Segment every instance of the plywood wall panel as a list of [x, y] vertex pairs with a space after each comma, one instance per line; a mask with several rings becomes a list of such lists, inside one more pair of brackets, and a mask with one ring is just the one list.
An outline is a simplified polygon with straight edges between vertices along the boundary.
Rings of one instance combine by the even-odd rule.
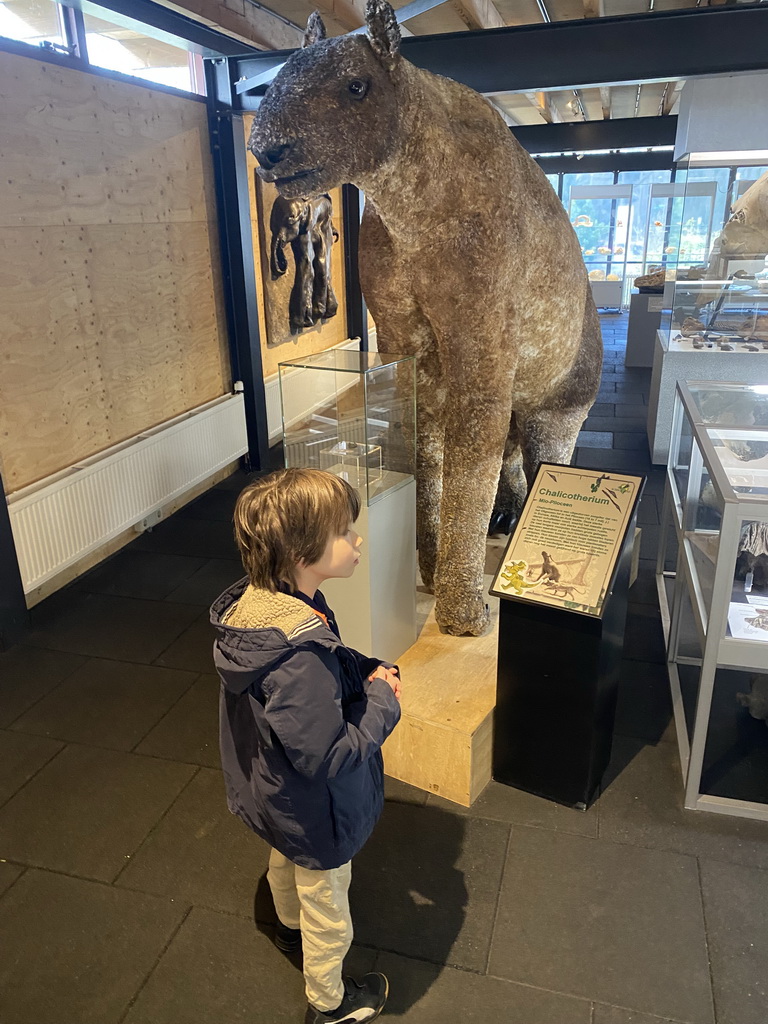
[[224, 393], [231, 387], [213, 182], [204, 105], [130, 83], [118, 82], [20, 57], [0, 53], [0, 162], [0, 290], [3, 300], [0, 358], [0, 455], [6, 487], [13, 491]]
[[[215, 193], [209, 153], [204, 105], [147, 88], [100, 78], [52, 65], [4, 54], [0, 63], [0, 94], [3, 98], [3, 131], [0, 137], [0, 161], [4, 169], [0, 182], [0, 224], [74, 224], [206, 219]], [[36, 101], [30, 105], [30, 90]]]

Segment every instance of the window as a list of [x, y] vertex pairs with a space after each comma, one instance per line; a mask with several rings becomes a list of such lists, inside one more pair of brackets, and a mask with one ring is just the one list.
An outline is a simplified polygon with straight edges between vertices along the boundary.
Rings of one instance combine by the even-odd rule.
[[59, 5], [49, 0], [0, 0], [0, 35], [12, 39], [36, 45], [46, 42], [62, 45], [66, 44], [59, 12]]
[[160, 84], [191, 92], [204, 92], [199, 86], [195, 56], [182, 48], [100, 18], [85, 13], [84, 18], [88, 59], [92, 65]]

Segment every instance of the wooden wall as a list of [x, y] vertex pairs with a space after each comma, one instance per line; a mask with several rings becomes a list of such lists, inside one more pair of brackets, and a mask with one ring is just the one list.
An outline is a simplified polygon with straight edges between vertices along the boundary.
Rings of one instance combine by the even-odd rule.
[[[315, 327], [303, 330], [276, 345], [270, 344], [270, 333], [265, 312], [267, 308], [265, 289], [272, 285], [268, 269], [269, 221], [271, 201], [277, 193], [273, 186], [266, 186], [264, 190], [269, 208], [264, 211], [258, 202], [255, 175], [257, 163], [249, 152], [247, 156], [253, 245], [256, 270], [256, 280], [263, 373], [265, 378], [277, 373], [280, 361], [304, 356], [327, 349], [347, 340], [346, 301], [344, 266], [344, 240], [341, 189], [331, 190], [334, 212], [334, 225], [339, 232], [339, 240], [332, 248], [332, 277], [334, 290], [339, 303], [339, 311], [335, 317]], [[288, 247], [286, 254], [289, 264], [285, 280], [281, 279], [278, 283], [286, 302], [284, 323], [288, 324], [287, 295], [291, 287], [285, 288], [287, 279], [293, 280], [293, 257]], [[250, 133], [252, 114], [243, 117], [246, 142]]]
[[209, 154], [205, 104], [138, 85], [120, 82], [14, 55], [0, 54], [0, 293], [3, 297], [0, 336], [0, 458], [6, 487], [10, 492], [231, 390], [220, 271], [212, 166]]

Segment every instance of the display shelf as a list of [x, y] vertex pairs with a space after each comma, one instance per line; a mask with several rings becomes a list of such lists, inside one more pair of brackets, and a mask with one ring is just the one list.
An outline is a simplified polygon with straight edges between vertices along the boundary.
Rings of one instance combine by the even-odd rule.
[[[694, 382], [677, 386], [672, 425], [672, 439], [663, 510], [664, 529], [657, 559], [657, 584], [667, 640], [667, 656], [677, 736], [684, 779], [686, 807], [768, 820], [768, 731], [766, 723], [750, 716], [750, 687], [768, 686], [768, 387]], [[669, 525], [678, 549], [674, 579], [668, 571]]]

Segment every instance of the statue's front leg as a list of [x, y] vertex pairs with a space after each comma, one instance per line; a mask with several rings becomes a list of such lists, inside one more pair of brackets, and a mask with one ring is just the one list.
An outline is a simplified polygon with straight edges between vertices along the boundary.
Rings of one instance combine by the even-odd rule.
[[484, 574], [487, 529], [493, 506], [510, 418], [510, 400], [480, 388], [474, 388], [468, 380], [463, 387], [455, 387], [448, 404], [443, 462], [443, 490], [440, 517], [440, 542], [435, 585], [437, 623], [447, 632], [456, 635], [480, 635], [488, 629], [490, 617], [484, 591]]
[[445, 399], [443, 388], [440, 383], [436, 352], [424, 352], [417, 362], [417, 451], [416, 464], [417, 486], [417, 537], [420, 573], [425, 587], [433, 591], [438, 554], [442, 491]]

